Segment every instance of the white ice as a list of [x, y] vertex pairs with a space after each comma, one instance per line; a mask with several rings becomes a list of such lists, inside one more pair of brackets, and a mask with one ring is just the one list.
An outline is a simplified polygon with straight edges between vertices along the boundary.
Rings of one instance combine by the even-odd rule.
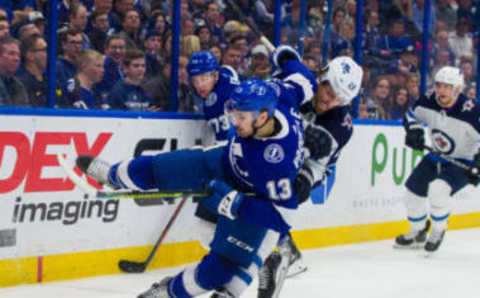
[[[440, 250], [430, 258], [426, 258], [421, 250], [400, 250], [392, 248], [392, 240], [308, 250], [303, 252], [305, 260], [310, 266], [307, 272], [291, 279], [287, 279], [280, 297], [298, 298], [305, 297], [338, 298], [457, 298], [480, 297], [480, 228], [455, 231], [448, 231]], [[55, 298], [60, 297], [77, 298], [81, 297], [114, 298], [134, 297], [153, 283], [165, 276], [177, 273], [182, 267], [156, 270], [140, 274], [121, 274], [71, 281], [46, 283], [37, 285], [29, 285], [0, 289], [0, 298]], [[242, 297], [256, 297], [256, 280]]]

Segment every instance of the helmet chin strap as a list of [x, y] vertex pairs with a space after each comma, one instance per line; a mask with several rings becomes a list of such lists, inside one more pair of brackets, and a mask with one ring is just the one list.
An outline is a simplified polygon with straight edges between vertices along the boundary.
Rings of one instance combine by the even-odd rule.
[[256, 135], [259, 129], [263, 128], [267, 123], [268, 121], [272, 116], [268, 116], [267, 118], [262, 125], [259, 126], [255, 126], [256, 121], [257, 121], [260, 114], [261, 113], [257, 111], [255, 112], [256, 114], [255, 119], [253, 120], [251, 124], [252, 130], [252, 134], [247, 137], [252, 137]]

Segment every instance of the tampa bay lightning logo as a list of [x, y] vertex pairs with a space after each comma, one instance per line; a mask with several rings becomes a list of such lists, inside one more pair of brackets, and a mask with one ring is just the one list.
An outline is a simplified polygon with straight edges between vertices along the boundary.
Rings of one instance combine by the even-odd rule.
[[451, 154], [455, 149], [455, 144], [454, 140], [445, 133], [444, 132], [437, 129], [433, 129], [432, 132], [432, 141], [435, 149], [445, 154]]
[[280, 145], [276, 144], [270, 144], [265, 148], [264, 155], [265, 160], [271, 163], [279, 163], [284, 159], [285, 155], [283, 148]]
[[205, 101], [205, 105], [208, 106], [213, 106], [217, 101], [218, 97], [216, 93], [215, 92], [211, 92], [213, 93], [210, 93], [207, 97]]

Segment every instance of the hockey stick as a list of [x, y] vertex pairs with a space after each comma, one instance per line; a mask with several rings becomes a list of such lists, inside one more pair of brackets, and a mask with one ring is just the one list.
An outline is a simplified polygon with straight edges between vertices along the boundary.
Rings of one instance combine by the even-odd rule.
[[136, 191], [101, 191], [88, 184], [88, 183], [73, 171], [73, 167], [69, 165], [65, 159], [61, 154], [57, 154], [57, 160], [69, 179], [84, 192], [92, 197], [101, 198], [112, 198], [121, 199], [125, 198], [138, 199], [153, 199], [162, 197], [175, 198], [186, 196], [199, 196], [201, 197], [208, 196], [208, 193], [204, 191], [188, 190], [176, 190], [154, 191], [146, 191], [142, 192]]
[[188, 196], [184, 196], [176, 208], [174, 212], [168, 222], [166, 226], [163, 230], [160, 236], [156, 242], [152, 250], [147, 258], [144, 262], [140, 262], [125, 260], [120, 260], [118, 264], [119, 268], [124, 272], [129, 273], [140, 273], [144, 272], [146, 268], [149, 264], [153, 258], [156, 252], [166, 236], [169, 231], [171, 227], [185, 203]]
[[479, 173], [477, 168], [475, 167], [471, 167], [463, 163], [458, 161], [451, 157], [438, 151], [437, 151], [431, 147], [426, 145], [424, 145], [424, 149], [425, 149], [430, 152], [447, 161], [465, 170], [470, 172], [471, 171], [474, 175], [478, 176], [480, 173]]
[[258, 28], [255, 23], [254, 23], [248, 18], [246, 16], [238, 5], [234, 0], [227, 0], [228, 3], [238, 15], [240, 20], [241, 21], [247, 25], [267, 48], [271, 53], [275, 50], [275, 46], [268, 39]]

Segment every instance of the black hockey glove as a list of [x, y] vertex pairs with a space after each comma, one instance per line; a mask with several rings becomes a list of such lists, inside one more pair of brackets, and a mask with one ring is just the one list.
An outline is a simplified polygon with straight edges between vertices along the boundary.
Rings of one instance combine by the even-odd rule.
[[469, 170], [467, 171], [467, 175], [470, 183], [476, 186], [480, 183], [480, 150], [478, 153], [474, 155], [473, 163]]
[[405, 144], [409, 147], [415, 150], [423, 150], [424, 148], [425, 139], [424, 134], [424, 130], [420, 128], [416, 128], [414, 129], [407, 129], [406, 139], [405, 140]]
[[312, 188], [313, 182], [313, 176], [310, 169], [309, 169], [304, 166], [299, 172], [295, 179], [294, 183], [294, 187], [295, 195], [297, 196], [298, 202], [299, 205], [306, 201], [310, 195], [310, 192]]
[[329, 156], [332, 150], [332, 140], [330, 136], [323, 129], [309, 125], [305, 130], [305, 141], [304, 146], [308, 149], [310, 153], [310, 157], [316, 160]]

